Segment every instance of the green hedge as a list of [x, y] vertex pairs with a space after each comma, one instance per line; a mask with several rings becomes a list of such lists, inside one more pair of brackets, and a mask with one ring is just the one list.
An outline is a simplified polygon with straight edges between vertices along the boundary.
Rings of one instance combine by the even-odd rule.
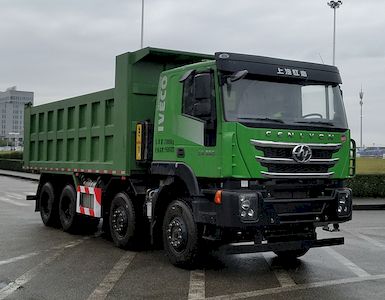
[[22, 167], [23, 165], [23, 161], [18, 159], [4, 159], [0, 158], [0, 169], [7, 170], [16, 171], [20, 171], [18, 172], [24, 171]]
[[385, 175], [356, 175], [353, 179], [348, 180], [348, 186], [353, 189], [353, 195], [356, 197], [385, 197]]
[[23, 152], [17, 151], [9, 151], [5, 152], [0, 152], [0, 159], [11, 159], [22, 160], [23, 158]]

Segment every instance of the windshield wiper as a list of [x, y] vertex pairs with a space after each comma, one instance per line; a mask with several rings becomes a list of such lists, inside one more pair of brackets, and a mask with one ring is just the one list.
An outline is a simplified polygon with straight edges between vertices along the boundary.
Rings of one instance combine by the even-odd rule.
[[243, 120], [247, 120], [264, 121], [270, 121], [280, 123], [286, 123], [283, 120], [279, 119], [270, 118], [266, 117], [262, 118], [244, 117], [240, 117], [236, 119]]
[[313, 124], [327, 125], [330, 126], [336, 126], [333, 123], [325, 121], [296, 121], [298, 122], [294, 122], [297, 123]]

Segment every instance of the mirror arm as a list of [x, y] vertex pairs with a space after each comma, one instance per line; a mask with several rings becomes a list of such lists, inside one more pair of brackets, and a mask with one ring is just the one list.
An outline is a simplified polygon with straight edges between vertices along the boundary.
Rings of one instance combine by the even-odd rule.
[[180, 83], [182, 83], [192, 75], [195, 75], [196, 70], [187, 70], [189, 71], [185, 72], [179, 80]]

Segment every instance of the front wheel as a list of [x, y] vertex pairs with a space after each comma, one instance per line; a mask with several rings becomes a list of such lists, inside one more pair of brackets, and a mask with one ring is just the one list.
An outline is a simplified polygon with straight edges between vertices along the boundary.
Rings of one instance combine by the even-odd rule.
[[197, 225], [194, 220], [192, 210], [184, 200], [174, 200], [168, 207], [165, 214], [162, 230], [163, 232], [163, 240], [164, 248], [171, 263], [179, 267], [192, 267], [196, 262], [199, 256], [199, 238]]

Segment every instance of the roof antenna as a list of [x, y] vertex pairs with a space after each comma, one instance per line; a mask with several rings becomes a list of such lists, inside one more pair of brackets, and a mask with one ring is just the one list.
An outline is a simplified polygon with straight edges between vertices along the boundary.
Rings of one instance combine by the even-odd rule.
[[320, 53], [318, 53], [320, 58], [322, 62], [322, 64], [325, 64], [322, 57]]

